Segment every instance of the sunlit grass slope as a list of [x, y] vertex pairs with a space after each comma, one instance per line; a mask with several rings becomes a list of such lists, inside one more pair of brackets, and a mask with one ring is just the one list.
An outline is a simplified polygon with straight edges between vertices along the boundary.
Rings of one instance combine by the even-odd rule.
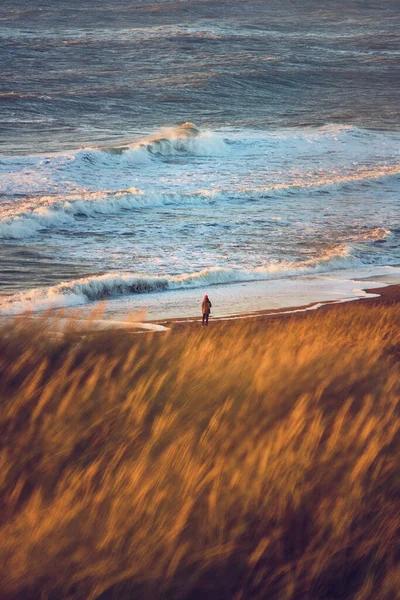
[[368, 307], [354, 305], [289, 321], [261, 322], [243, 320], [232, 326], [214, 324], [206, 330], [160, 334], [104, 333], [82, 338], [72, 330], [64, 338], [52, 339], [42, 333], [40, 324], [24, 319], [2, 329], [0, 339], [1, 398], [0, 415], [0, 586], [2, 598], [236, 599], [309, 599], [396, 600], [400, 589], [399, 536], [400, 530], [399, 307]]

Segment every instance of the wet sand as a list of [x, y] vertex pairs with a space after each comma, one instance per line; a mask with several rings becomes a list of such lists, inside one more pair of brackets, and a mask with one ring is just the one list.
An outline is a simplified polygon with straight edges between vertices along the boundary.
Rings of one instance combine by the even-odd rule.
[[[325, 311], [337, 311], [339, 315], [343, 311], [348, 310], [350, 305], [353, 307], [356, 305], [366, 310], [371, 307], [379, 305], [392, 305], [400, 302], [400, 284], [390, 285], [380, 288], [374, 288], [370, 291], [377, 296], [357, 299], [353, 298], [346, 300], [319, 302], [315, 302], [302, 306], [294, 306], [290, 309], [286, 308], [261, 311], [257, 312], [216, 318], [210, 317], [209, 327], [221, 327], [228, 328], [238, 322], [238, 320], [251, 319], [261, 324], [267, 324], [273, 321], [309, 318], [316, 312]], [[159, 320], [153, 322], [164, 326], [177, 332], [187, 332], [202, 327], [201, 315], [196, 319], [191, 318], [183, 319]], [[364, 291], [369, 291], [368, 287], [364, 287]]]

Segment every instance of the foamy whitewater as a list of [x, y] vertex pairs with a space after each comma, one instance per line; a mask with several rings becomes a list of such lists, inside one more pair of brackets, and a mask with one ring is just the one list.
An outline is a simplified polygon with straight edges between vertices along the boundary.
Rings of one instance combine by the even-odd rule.
[[[393, 37], [390, 3], [375, 22], [355, 15], [352, 23], [339, 21], [335, 36], [322, 16], [310, 15], [307, 31], [298, 31], [293, 4], [267, 11], [255, 4], [253, 22], [238, 2], [234, 11], [211, 24], [203, 14], [193, 14], [191, 26], [183, 27], [180, 12], [156, 13], [157, 25], [149, 21], [144, 5], [140, 4], [141, 26], [128, 27], [116, 18], [129, 8], [122, 2], [114, 11], [114, 29], [105, 27], [101, 11], [93, 14], [94, 24], [68, 27], [62, 2], [58, 13], [0, 9], [0, 31], [9, 42], [3, 49], [3, 65], [20, 52], [19, 75], [12, 75], [3, 94], [5, 133], [0, 160], [0, 316], [62, 307], [91, 306], [107, 299], [106, 316], [110, 319], [146, 309], [149, 319], [196, 315], [203, 293], [210, 294], [217, 316], [331, 300], [350, 299], [362, 296], [360, 279], [368, 279], [370, 287], [400, 280], [400, 133], [395, 118], [393, 90], [381, 98], [381, 83], [366, 93], [375, 76], [395, 64], [399, 52]], [[99, 71], [99, 64], [115, 79], [110, 65], [119, 64], [125, 78], [113, 86]], [[73, 83], [80, 73], [76, 61], [91, 48], [87, 78]], [[39, 50], [36, 83], [23, 57]], [[331, 95], [342, 76], [337, 69], [345, 64], [349, 71], [335, 99]], [[159, 48], [165, 43], [176, 52], [172, 67]], [[196, 54], [196, 78], [177, 64], [193, 60]], [[109, 42], [120, 46], [118, 63], [111, 63]], [[61, 59], [59, 70], [53, 72], [44, 56]], [[222, 86], [217, 65], [228, 75]], [[386, 48], [373, 47], [374, 34]], [[129, 112], [124, 97], [133, 94]], [[140, 55], [138, 42], [151, 53]], [[91, 112], [89, 99], [96, 103], [96, 113]], [[135, 71], [125, 70], [134, 58]], [[266, 52], [274, 40], [275, 54]], [[164, 100], [152, 92], [163, 90]], [[310, 66], [317, 56], [322, 64]], [[339, 117], [338, 106], [347, 107]], [[215, 75], [210, 77], [211, 59]], [[340, 52], [347, 52], [344, 64]]]

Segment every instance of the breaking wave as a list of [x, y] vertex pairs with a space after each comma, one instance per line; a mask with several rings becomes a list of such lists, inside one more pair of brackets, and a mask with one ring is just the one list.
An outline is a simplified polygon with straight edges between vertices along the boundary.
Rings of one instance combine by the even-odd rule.
[[66, 169], [92, 170], [94, 168], [113, 168], [123, 166], [146, 165], [159, 158], [186, 156], [208, 157], [224, 155], [229, 151], [229, 147], [219, 135], [209, 131], [202, 132], [189, 122], [175, 128], [165, 128], [152, 135], [127, 143], [99, 148], [87, 148], [71, 153], [56, 155], [47, 160], [51, 162], [58, 163]]
[[112, 162], [123, 162], [137, 164], [149, 162], [153, 159], [159, 157], [190, 156], [211, 156], [224, 155], [229, 151], [229, 147], [221, 137], [215, 133], [207, 131], [201, 131], [192, 123], [187, 122], [180, 126], [161, 129], [151, 135], [129, 142], [114, 146], [108, 146], [98, 149], [87, 149], [79, 151], [73, 156], [74, 159], [84, 163], [108, 164]]
[[[300, 192], [311, 196], [329, 193], [332, 189], [339, 190], [340, 186], [362, 181], [378, 180], [400, 174], [400, 166], [395, 165], [374, 170], [362, 171], [346, 175], [317, 177], [312, 180], [272, 185], [265, 187], [236, 187], [230, 190], [218, 189], [198, 189], [185, 192], [171, 191], [147, 191], [133, 187], [127, 189], [90, 191], [83, 189], [79, 189], [70, 193], [49, 195], [27, 199], [20, 205], [19, 209], [12, 208], [4, 209], [0, 221], [0, 239], [21, 239], [33, 237], [48, 229], [59, 229], [73, 225], [78, 217], [92, 217], [115, 214], [140, 208], [152, 208], [169, 205], [177, 205], [225, 201], [244, 202], [291, 196]], [[383, 228], [377, 228], [360, 234], [356, 237], [360, 241], [380, 241], [385, 239], [391, 232]]]
[[109, 181], [120, 181], [122, 169], [127, 173], [164, 162], [175, 157], [211, 157], [225, 155], [230, 152], [230, 147], [219, 134], [209, 131], [201, 131], [191, 123], [185, 123], [181, 126], [161, 129], [148, 136], [127, 140], [101, 147], [89, 147], [63, 152], [22, 156], [3, 156], [0, 162], [0, 192], [7, 195], [16, 194], [34, 193], [46, 191], [55, 191], [58, 185], [93, 183], [93, 178], [103, 182], [105, 175]]
[[48, 288], [38, 288], [2, 299], [0, 303], [0, 314], [5, 315], [18, 314], [28, 311], [39, 311], [56, 308], [78, 306], [93, 302], [116, 298], [123, 296], [201, 287], [222, 284], [230, 284], [238, 282], [258, 281], [316, 273], [328, 272], [334, 270], [360, 266], [360, 261], [351, 255], [351, 247], [343, 246], [336, 246], [319, 258], [294, 263], [286, 262], [279, 262], [265, 266], [246, 269], [238, 269], [215, 267], [191, 273], [186, 273], [174, 276], [154, 276], [126, 273], [108, 273], [103, 275], [84, 278], [62, 283]]
[[365, 242], [384, 242], [392, 234], [391, 230], [383, 227], [375, 227], [377, 228], [368, 229], [358, 232], [356, 236], [354, 236], [354, 241]]
[[54, 196], [45, 196], [33, 199], [35, 208], [22, 207], [19, 212], [10, 210], [0, 221], [0, 238], [7, 239], [22, 239], [36, 236], [44, 230], [65, 228], [74, 224], [77, 217], [92, 217], [115, 214], [140, 208], [164, 206], [183, 202], [188, 203], [196, 202], [196, 200], [209, 201], [214, 199], [216, 195], [206, 190], [200, 190], [186, 194], [178, 193], [165, 193], [147, 192], [133, 187], [128, 189], [115, 191], [106, 190], [95, 192], [82, 191], [60, 197]]
[[187, 122], [182, 125], [174, 128], [164, 128], [155, 134], [144, 139], [134, 145], [133, 148], [146, 148], [151, 155], [170, 156], [185, 154], [199, 156], [213, 156], [227, 153], [228, 147], [222, 138], [215, 133], [207, 132], [201, 132], [193, 123]]
[[134, 188], [114, 192], [103, 191], [99, 192], [81, 192], [65, 196], [61, 199], [53, 196], [45, 196], [33, 200], [40, 205], [33, 209], [21, 208], [20, 212], [14, 213], [4, 217], [0, 222], [0, 237], [6, 239], [21, 239], [35, 236], [42, 230], [52, 228], [61, 228], [73, 224], [77, 216], [87, 216], [103, 215], [136, 208], [146, 202], [154, 202], [154, 198], [151, 194], [145, 198], [143, 192]]

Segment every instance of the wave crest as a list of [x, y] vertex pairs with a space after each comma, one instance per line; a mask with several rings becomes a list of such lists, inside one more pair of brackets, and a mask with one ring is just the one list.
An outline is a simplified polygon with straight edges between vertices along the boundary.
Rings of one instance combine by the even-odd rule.
[[[129, 160], [133, 162], [146, 162], [153, 158], [191, 155], [192, 156], [213, 156], [226, 154], [230, 149], [221, 136], [209, 131], [201, 131], [192, 122], [187, 122], [177, 127], [166, 127], [159, 130], [152, 134], [135, 141], [127, 143], [123, 143], [117, 146], [105, 147], [99, 150], [106, 156], [120, 157], [120, 160]], [[102, 157], [95, 154], [95, 149], [92, 156], [98, 159]]]
[[228, 151], [228, 147], [222, 138], [214, 133], [208, 132], [201, 132], [193, 123], [187, 122], [175, 128], [164, 128], [155, 134], [144, 139], [134, 145], [131, 149], [146, 148], [150, 155], [161, 156], [166, 157], [180, 155], [209, 156], [224, 154]]
[[367, 242], [384, 242], [391, 234], [391, 230], [383, 227], [375, 227], [377, 228], [368, 229], [364, 231], [358, 233], [354, 241]]
[[150, 194], [145, 197], [143, 192], [135, 188], [114, 192], [105, 191], [97, 192], [90, 192], [84, 191], [62, 197], [44, 196], [39, 199], [34, 199], [41, 204], [33, 209], [23, 207], [19, 212], [11, 212], [0, 220], [0, 238], [7, 239], [21, 239], [35, 236], [42, 230], [52, 228], [61, 228], [73, 224], [77, 216], [89, 216], [109, 214], [138, 207], [142, 204], [154, 203], [154, 196]]
[[285, 262], [247, 269], [230, 269], [215, 267], [191, 273], [186, 273], [175, 276], [154, 276], [124, 273], [108, 273], [103, 275], [84, 278], [62, 283], [48, 288], [39, 288], [4, 299], [0, 304], [0, 314], [18, 314], [29, 310], [38, 311], [54, 308], [78, 306], [93, 302], [129, 295], [193, 288], [207, 287], [219, 284], [229, 284], [239, 282], [260, 281], [301, 275], [318, 272], [328, 272], [334, 270], [358, 265], [359, 261], [350, 255], [350, 249], [345, 246], [337, 246], [318, 258], [308, 260], [295, 263]]
[[92, 217], [115, 214], [140, 208], [150, 208], [186, 202], [186, 204], [198, 201], [210, 202], [215, 200], [218, 194], [208, 190], [199, 190], [188, 193], [179, 193], [175, 192], [165, 193], [147, 192], [134, 187], [117, 191], [105, 190], [94, 192], [83, 190], [61, 196], [43, 196], [39, 198], [33, 198], [35, 208], [30, 208], [25, 203], [19, 211], [11, 209], [0, 220], [0, 239], [22, 239], [36, 236], [42, 231], [47, 229], [62, 228], [73, 225], [77, 216]]

